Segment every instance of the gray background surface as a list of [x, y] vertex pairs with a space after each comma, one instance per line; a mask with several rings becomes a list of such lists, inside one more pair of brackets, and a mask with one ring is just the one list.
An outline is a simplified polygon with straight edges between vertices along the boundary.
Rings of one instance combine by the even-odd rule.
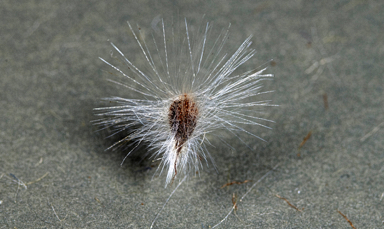
[[[383, 106], [384, 6], [382, 1], [343, 0], [339, 1], [190, 1], [186, 2], [156, 1], [0, 1], [0, 8], [0, 108], [0, 228], [148, 228], [176, 185], [164, 189], [165, 176], [152, 178], [155, 169], [145, 170], [150, 162], [139, 162], [133, 157], [120, 166], [125, 152], [104, 151], [112, 142], [105, 132], [98, 132], [90, 122], [95, 119], [92, 109], [100, 105], [100, 98], [112, 95], [117, 90], [124, 90], [108, 83], [108, 68], [97, 57], [108, 57], [111, 48], [108, 39], [125, 50], [137, 51], [137, 45], [128, 32], [127, 20], [148, 29], [155, 16], [188, 18], [192, 24], [206, 14], [206, 20], [214, 22], [214, 29], [221, 29], [232, 23], [229, 44], [238, 44], [248, 36], [254, 34], [252, 47], [259, 51], [249, 64], [259, 66], [272, 58], [277, 64], [267, 70], [276, 77], [267, 87], [277, 91], [269, 97], [281, 107], [270, 109], [269, 118], [275, 120], [272, 131], [264, 130], [258, 134], [267, 140], [267, 144], [243, 135], [253, 152], [236, 139], [228, 139], [236, 152], [219, 145], [209, 150], [216, 161], [219, 173], [209, 167], [180, 186], [157, 219], [154, 228], [209, 228], [220, 222], [232, 208], [232, 195], [243, 196], [253, 183], [278, 164], [278, 168], [253, 188], [230, 216], [221, 224], [220, 228], [350, 228], [349, 224], [336, 210], [346, 215], [357, 228], [382, 228], [384, 219], [384, 158], [383, 149], [384, 117]], [[254, 180], [248, 183], [219, 189], [224, 184], [233, 181]], [[310, 130], [312, 135], [299, 152], [298, 146]], [[286, 199], [302, 211], [295, 210], [276, 194]], [[329, 109], [324, 109], [323, 94], [328, 97]]]

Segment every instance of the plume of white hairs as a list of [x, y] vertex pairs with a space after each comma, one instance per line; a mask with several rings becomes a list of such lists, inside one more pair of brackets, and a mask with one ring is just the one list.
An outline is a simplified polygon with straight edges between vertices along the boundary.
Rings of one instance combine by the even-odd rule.
[[250, 48], [252, 36], [248, 37], [233, 54], [224, 53], [224, 46], [227, 39], [229, 27], [221, 32], [215, 39], [211, 37], [211, 26], [208, 22], [195, 32], [191, 33], [186, 19], [183, 26], [166, 29], [163, 19], [161, 21], [160, 39], [156, 39], [156, 30], [152, 34], [152, 42], [146, 42], [146, 35], [140, 28], [136, 33], [130, 23], [128, 25], [141, 51], [147, 67], [138, 68], [121, 50], [111, 43], [117, 54], [114, 58], [119, 66], [101, 58], [100, 59], [112, 68], [123, 80], [118, 81], [110, 80], [128, 90], [129, 98], [116, 97], [104, 98], [114, 106], [96, 108], [97, 114], [102, 117], [95, 123], [103, 127], [112, 129], [113, 133], [123, 133], [126, 137], [115, 143], [110, 148], [121, 146], [130, 146], [131, 150], [127, 156], [141, 144], [145, 144], [154, 159], [160, 160], [159, 172], [167, 171], [166, 185], [173, 181], [176, 176], [185, 176], [192, 172], [199, 171], [204, 161], [213, 160], [205, 145], [210, 144], [208, 135], [220, 137], [220, 131], [226, 131], [237, 137], [237, 132], [243, 132], [262, 140], [257, 134], [245, 129], [245, 125], [269, 127], [262, 123], [273, 121], [255, 116], [260, 112], [260, 107], [272, 106], [269, 100], [258, 100], [258, 96], [272, 91], [261, 91], [262, 87], [261, 82], [274, 76], [270, 74], [263, 74], [264, 70], [252, 70], [241, 73], [234, 73], [238, 68], [254, 56], [255, 50]]

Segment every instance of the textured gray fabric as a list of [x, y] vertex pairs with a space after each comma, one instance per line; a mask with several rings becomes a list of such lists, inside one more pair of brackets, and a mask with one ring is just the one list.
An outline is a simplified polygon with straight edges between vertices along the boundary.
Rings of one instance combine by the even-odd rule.
[[[1, 67], [0, 86], [0, 228], [148, 228], [177, 184], [164, 188], [165, 175], [151, 179], [156, 169], [148, 167], [152, 162], [133, 157], [120, 166], [126, 152], [103, 151], [114, 142], [105, 131], [97, 132], [91, 121], [95, 119], [92, 109], [101, 105], [100, 98], [116, 94], [128, 96], [130, 92], [107, 81], [110, 69], [97, 57], [109, 57], [112, 48], [107, 40], [112, 41], [132, 59], [136, 59], [139, 51], [126, 23], [127, 20], [144, 28], [150, 28], [152, 20], [158, 15], [168, 19], [187, 17], [192, 25], [198, 25], [202, 15], [206, 14], [205, 20], [214, 22], [214, 32], [231, 25], [228, 45], [239, 45], [248, 35], [254, 34], [252, 47], [259, 52], [244, 68], [259, 67], [273, 58], [275, 65], [268, 68], [267, 72], [275, 74], [275, 79], [267, 84], [266, 89], [277, 91], [268, 97], [281, 107], [268, 109], [268, 118], [276, 121], [272, 130], [260, 129], [259, 135], [269, 141], [265, 143], [246, 135], [240, 135], [251, 149], [229, 134], [227, 140], [236, 151], [211, 138], [216, 147], [209, 148], [218, 168], [217, 174], [212, 165], [180, 185], [156, 220], [154, 228], [209, 228], [220, 222], [231, 210], [233, 193], [239, 200], [255, 182], [274, 167], [279, 166], [252, 189], [218, 228], [350, 228], [349, 224], [338, 211], [346, 215], [357, 228], [381, 228], [384, 220], [384, 160], [383, 147], [384, 119], [383, 104], [384, 7], [382, 1], [178, 1], [141, 1], [0, 1], [0, 63]], [[235, 181], [253, 180], [247, 183], [220, 188], [225, 183]], [[312, 135], [299, 151], [300, 143], [311, 130]], [[276, 195], [284, 198], [301, 211], [296, 210]], [[326, 94], [328, 105], [326, 110], [324, 100]]]

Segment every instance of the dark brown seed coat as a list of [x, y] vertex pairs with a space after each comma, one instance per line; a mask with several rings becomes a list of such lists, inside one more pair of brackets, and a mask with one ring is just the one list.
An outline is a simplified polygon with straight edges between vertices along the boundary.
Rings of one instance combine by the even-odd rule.
[[175, 147], [177, 150], [177, 154], [179, 154], [186, 141], [190, 138], [196, 126], [198, 117], [198, 108], [196, 103], [192, 97], [187, 94], [183, 94], [178, 98], [170, 105], [168, 118], [171, 130], [174, 134], [176, 143]]

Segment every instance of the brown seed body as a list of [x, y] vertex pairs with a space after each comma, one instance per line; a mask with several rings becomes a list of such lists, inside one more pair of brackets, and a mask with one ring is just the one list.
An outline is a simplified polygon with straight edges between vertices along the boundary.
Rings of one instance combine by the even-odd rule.
[[187, 94], [183, 94], [178, 98], [174, 100], [169, 109], [169, 122], [172, 133], [174, 133], [174, 136], [176, 143], [175, 147], [177, 151], [177, 154], [179, 154], [186, 141], [190, 138], [196, 126], [197, 122], [198, 112], [198, 108], [194, 100], [191, 96]]

